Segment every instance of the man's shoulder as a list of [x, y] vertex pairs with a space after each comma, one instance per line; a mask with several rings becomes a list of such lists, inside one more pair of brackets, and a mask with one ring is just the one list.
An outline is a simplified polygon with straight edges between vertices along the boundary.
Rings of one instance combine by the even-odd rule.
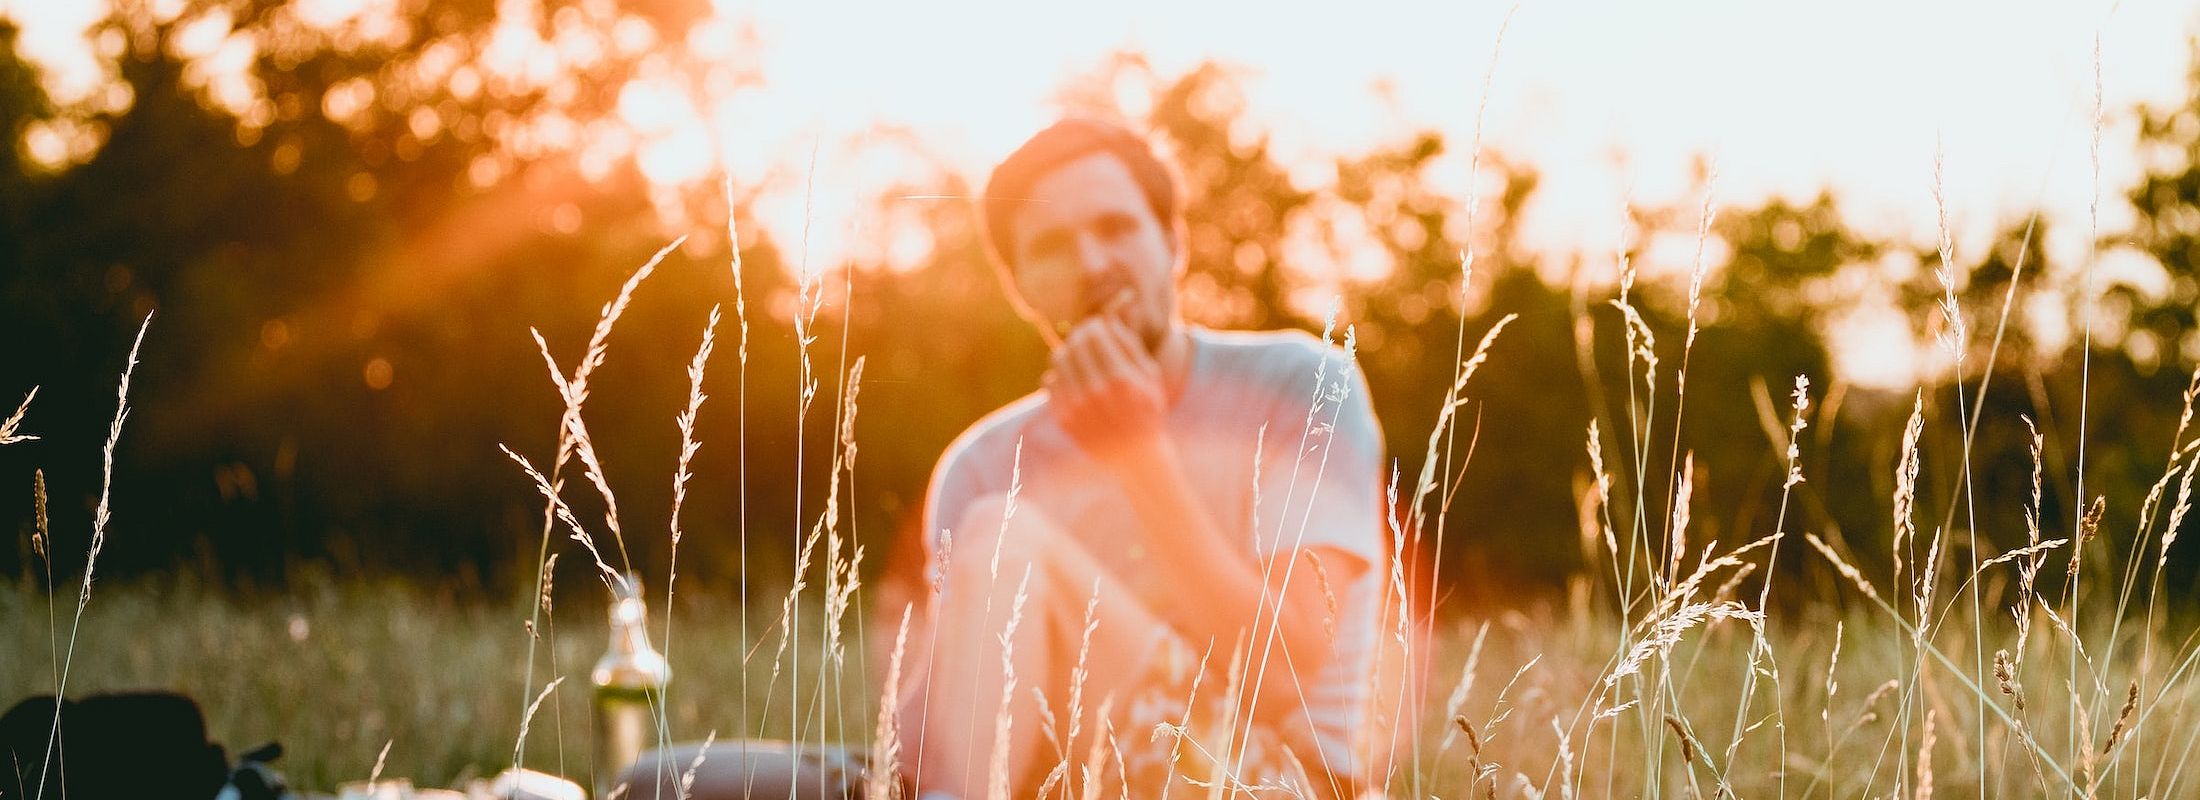
[[1222, 349], [1242, 351], [1250, 353], [1297, 353], [1310, 356], [1318, 355], [1331, 346], [1322, 339], [1303, 330], [1292, 328], [1261, 330], [1230, 330], [1199, 327], [1191, 327], [1191, 333], [1203, 343]]
[[1310, 385], [1317, 376], [1325, 372], [1333, 378], [1351, 367], [1351, 356], [1336, 344], [1299, 329], [1283, 329], [1259, 331], [1229, 331], [1198, 329], [1194, 334], [1212, 355], [1210, 362], [1212, 368], [1223, 372], [1256, 375], [1281, 383]]
[[1266, 331], [1200, 331], [1201, 341], [1211, 373], [1206, 385], [1223, 387], [1227, 396], [1216, 400], [1215, 405], [1235, 412], [1247, 403], [1264, 404], [1272, 421], [1295, 426], [1317, 418], [1353, 441], [1369, 443], [1379, 453], [1382, 434], [1373, 414], [1366, 378], [1349, 347], [1298, 329]]
[[1045, 403], [1045, 392], [1032, 392], [989, 413], [967, 428], [955, 438], [944, 452], [940, 461], [940, 469], [944, 471], [960, 465], [997, 462], [1006, 466], [1013, 457], [1015, 449], [1034, 419], [1038, 419]]

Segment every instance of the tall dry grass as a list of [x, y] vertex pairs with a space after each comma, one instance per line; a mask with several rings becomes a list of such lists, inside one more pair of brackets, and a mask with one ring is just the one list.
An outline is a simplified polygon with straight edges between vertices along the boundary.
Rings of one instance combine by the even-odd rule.
[[[186, 573], [103, 581], [87, 613], [69, 686], [71, 695], [150, 688], [185, 691], [202, 703], [212, 737], [235, 753], [266, 740], [282, 741], [287, 751], [277, 766], [299, 787], [328, 790], [345, 781], [365, 780], [386, 743], [385, 777], [411, 778], [417, 786], [453, 786], [510, 767], [521, 718], [544, 684], [523, 698], [511, 694], [531, 638], [546, 665], [553, 660], [571, 670], [544, 679], [564, 678], [529, 722], [527, 765], [588, 782], [589, 717], [586, 667], [603, 651], [607, 635], [603, 604], [562, 598], [558, 624], [527, 637], [523, 610], [473, 589], [424, 587], [390, 579], [362, 579], [308, 567], [295, 572], [284, 587], [223, 585]], [[800, 708], [784, 691], [744, 715], [738, 701], [743, 688], [763, 699], [766, 675], [743, 666], [739, 654], [771, 643], [759, 634], [771, 620], [768, 610], [743, 608], [731, 592], [694, 582], [675, 602], [681, 644], [669, 655], [675, 684], [663, 708], [670, 727], [682, 740], [698, 740], [715, 727], [723, 743], [735, 731], [786, 736], [786, 721]], [[52, 693], [54, 675], [43, 609], [49, 597], [33, 580], [0, 584], [0, 697]], [[868, 731], [827, 718], [824, 735], [834, 740], [862, 741]], [[814, 623], [796, 631], [796, 646], [816, 652], [824, 632]], [[861, 675], [830, 689], [856, 699], [870, 691]], [[56, 593], [73, 598], [77, 586], [66, 580]], [[742, 638], [740, 617], [750, 615], [751, 638]]]

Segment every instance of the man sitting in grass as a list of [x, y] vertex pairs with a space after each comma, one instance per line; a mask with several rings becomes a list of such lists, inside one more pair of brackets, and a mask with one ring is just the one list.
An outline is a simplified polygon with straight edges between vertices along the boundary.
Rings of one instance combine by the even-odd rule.
[[1068, 119], [1035, 135], [994, 171], [983, 195], [985, 230], [1009, 300], [1053, 347], [1041, 389], [994, 412], [960, 435], [940, 460], [929, 487], [925, 528], [938, 595], [911, 641], [899, 715], [901, 760], [925, 798], [1029, 797], [1049, 782], [1127, 784], [1133, 797], [1152, 797], [1172, 778], [1326, 797], [1348, 796], [1368, 778], [1363, 727], [1374, 667], [1384, 551], [1380, 434], [1362, 375], [1346, 353], [1302, 332], [1218, 332], [1184, 323], [1176, 284], [1188, 268], [1175, 178], [1139, 136], [1109, 123]]

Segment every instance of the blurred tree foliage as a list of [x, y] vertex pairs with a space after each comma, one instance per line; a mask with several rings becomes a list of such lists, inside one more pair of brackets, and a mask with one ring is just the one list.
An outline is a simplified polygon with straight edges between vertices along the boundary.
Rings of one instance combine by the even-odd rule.
[[[540, 501], [496, 445], [548, 461], [559, 407], [528, 329], [537, 326], [564, 370], [576, 363], [601, 305], [666, 236], [667, 201], [627, 155], [575, 152], [610, 114], [627, 77], [669, 69], [735, 85], [754, 78], [677, 59], [700, 3], [558, 3], [519, 21], [483, 1], [404, 5], [399, 25], [308, 25], [289, 2], [237, 0], [166, 9], [126, 4], [93, 35], [113, 51], [119, 89], [91, 102], [56, 103], [0, 22], [0, 279], [0, 341], [10, 342], [0, 398], [41, 387], [26, 428], [43, 440], [0, 450], [0, 481], [26, 489], [31, 468], [47, 471], [62, 574], [80, 569], [116, 376], [140, 318], [156, 310], [118, 459], [115, 526], [101, 572], [157, 569], [197, 559], [237, 580], [279, 580], [297, 560], [510, 585], [527, 577], [542, 530]], [[1934, 250], [1860, 234], [1831, 195], [1718, 209], [1693, 298], [1698, 197], [1630, 209], [1627, 251], [1603, 257], [1530, 253], [1515, 235], [1539, 184], [1534, 166], [1484, 151], [1478, 198], [1449, 196], [1431, 174], [1472, 147], [1438, 131], [1411, 131], [1312, 176], [1288, 169], [1249, 117], [1233, 71], [1217, 64], [1165, 76], [1126, 54], [1063, 88], [1064, 109], [1127, 119], [1174, 155], [1188, 195], [1187, 313], [1202, 324], [1246, 328], [1351, 326], [1399, 473], [1417, 475], [1457, 360], [1504, 314], [1518, 314], [1470, 385], [1461, 429], [1437, 451], [1458, 453], [1442, 529], [1420, 532], [1432, 564], [1462, 602], [1550, 590], [1606, 556], [1583, 515], [1588, 424], [1598, 422], [1622, 531], [1638, 513], [1661, 548], [1678, 463], [1696, 465], [1691, 550], [1772, 533], [1782, 494], [1790, 397], [1797, 375], [1811, 378], [1802, 471], [1785, 530], [1818, 532], [1883, 565], [1895, 447], [1913, 398], [1844, 381], [1826, 342], [1860, 315], [1891, 307], [1927, 342], [1944, 330]], [[944, 172], [881, 198], [886, 215], [929, 236], [918, 264], [855, 264], [818, 273], [824, 306], [807, 355], [824, 388], [805, 412], [799, 401], [795, 271], [804, 243], [774, 240], [754, 224], [753, 203], [800, 182], [706, 186], [676, 192], [674, 229], [692, 236], [640, 290], [614, 336], [588, 408], [635, 562], [661, 575], [685, 368], [711, 305], [724, 304], [684, 526], [682, 585], [728, 589], [743, 577], [783, 584], [795, 541], [823, 508], [841, 372], [866, 358], [846, 521], [877, 565], [907, 543], [934, 459], [963, 426], [1036, 386], [1045, 351], [1001, 301], [967, 204], [911, 199], [969, 195], [973, 178]], [[2194, 98], [2179, 109], [2146, 111], [2140, 145], [2164, 156], [2130, 197], [2142, 220], [2128, 240], [2170, 273], [2166, 298], [2110, 285], [2090, 352], [2035, 337], [2034, 307], [2083, 308], [2078, 265], [2040, 264], [2040, 228], [2018, 223], [1955, 267], [1964, 359], [1926, 354], [1928, 436], [1921, 529], [1978, 530], [1988, 553], [2024, 543], [2031, 418], [2046, 436], [2043, 514], [2051, 538], [2073, 525], [2082, 404], [2086, 493], [2110, 496], [2109, 548], [2139, 540], [2138, 500], [2163, 470], [2189, 361], [2200, 222], [2200, 69]], [[1614, 306], [1621, 256], [1641, 273], [1629, 296], [1657, 340], [1654, 404]], [[242, 86], [207, 79], [193, 29], [256, 40]], [[497, 71], [513, 35], [559, 42], [557, 65]], [[1983, 376], [1989, 381], [1970, 461], [1980, 507], [1961, 505], [1962, 435]], [[1831, 585], [1801, 548], [1785, 549], [1798, 580]], [[740, 250], [747, 336], [734, 309], [733, 249]], [[31, 572], [26, 545], [0, 551], [0, 569]], [[1115, 106], [1126, 80], [1144, 94], [1137, 114]], [[2014, 297], [2010, 325], [1994, 350], [2003, 300]], [[603, 509], [573, 491], [586, 520]], [[1671, 393], [1685, 362], [1686, 400]]]

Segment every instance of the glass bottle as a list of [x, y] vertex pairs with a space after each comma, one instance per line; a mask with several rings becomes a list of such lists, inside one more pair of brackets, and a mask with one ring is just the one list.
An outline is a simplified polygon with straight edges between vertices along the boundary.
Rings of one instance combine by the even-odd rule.
[[639, 575], [629, 572], [614, 590], [615, 599], [610, 609], [609, 648], [592, 668], [594, 727], [593, 762], [597, 796], [602, 797], [620, 772], [633, 764], [655, 739], [656, 719], [662, 704], [664, 688], [669, 678], [669, 668], [663, 656], [653, 648], [648, 637], [647, 616]]

